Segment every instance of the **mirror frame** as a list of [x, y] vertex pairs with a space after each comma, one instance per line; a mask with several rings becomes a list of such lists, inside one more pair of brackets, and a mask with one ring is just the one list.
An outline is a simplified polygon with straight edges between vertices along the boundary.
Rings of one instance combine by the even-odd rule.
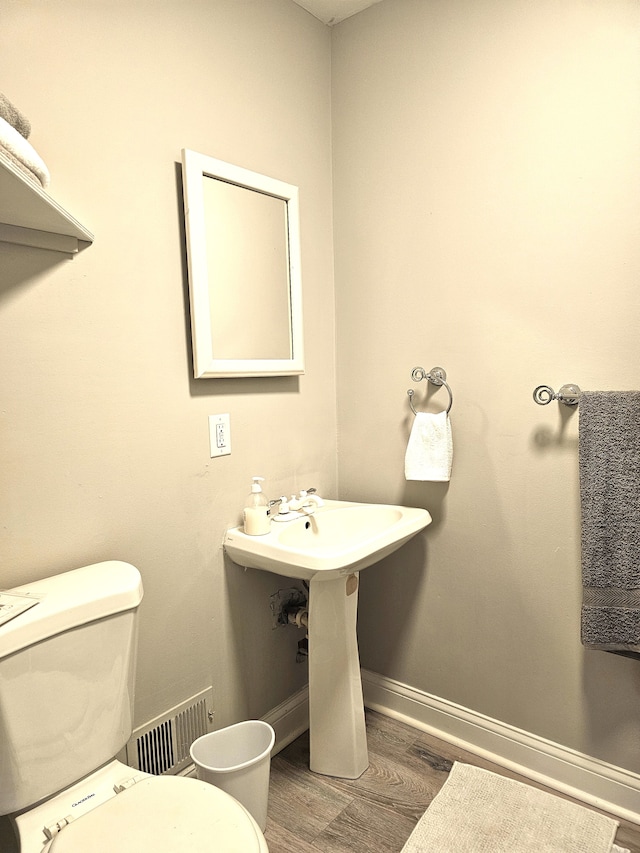
[[[194, 370], [194, 378], [213, 378], [299, 375], [304, 373], [302, 290], [300, 266], [299, 200], [297, 187], [188, 149], [182, 149], [183, 185]], [[290, 331], [292, 357], [283, 359], [218, 359], [214, 357], [212, 336], [208, 262], [207, 257], [203, 181], [204, 176], [214, 178], [281, 199], [286, 203], [289, 281]]]

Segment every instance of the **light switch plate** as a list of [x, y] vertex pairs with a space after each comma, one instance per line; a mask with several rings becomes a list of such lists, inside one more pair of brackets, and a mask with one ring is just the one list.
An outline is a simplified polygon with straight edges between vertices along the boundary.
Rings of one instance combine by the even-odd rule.
[[229, 414], [209, 415], [209, 430], [210, 452], [211, 458], [226, 455], [230, 455], [231, 451], [230, 420]]

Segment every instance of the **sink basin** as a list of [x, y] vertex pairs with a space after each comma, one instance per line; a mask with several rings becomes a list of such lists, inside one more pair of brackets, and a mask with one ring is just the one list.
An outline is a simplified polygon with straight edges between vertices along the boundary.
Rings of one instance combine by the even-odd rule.
[[327, 500], [311, 514], [288, 522], [272, 522], [270, 533], [260, 536], [248, 535], [239, 527], [228, 530], [224, 540], [224, 548], [233, 561], [242, 566], [265, 570], [289, 577], [307, 580], [329, 579], [361, 571], [394, 551], [430, 523], [431, 517], [425, 509], [380, 504], [369, 504]]

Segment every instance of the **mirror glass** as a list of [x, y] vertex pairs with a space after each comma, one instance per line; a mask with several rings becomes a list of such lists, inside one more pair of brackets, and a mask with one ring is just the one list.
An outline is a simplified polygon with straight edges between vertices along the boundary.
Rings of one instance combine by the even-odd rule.
[[186, 149], [182, 155], [194, 370], [195, 378], [299, 374], [304, 372], [302, 329], [298, 197], [297, 187]]

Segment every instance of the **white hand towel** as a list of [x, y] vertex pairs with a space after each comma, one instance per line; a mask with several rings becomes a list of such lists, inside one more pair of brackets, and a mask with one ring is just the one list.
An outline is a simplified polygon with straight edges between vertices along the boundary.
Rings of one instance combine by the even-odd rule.
[[444, 411], [436, 414], [426, 413], [418, 413], [415, 417], [408, 443], [405, 459], [405, 479], [410, 480], [419, 480], [441, 482], [449, 481], [451, 476], [453, 449], [451, 425], [448, 414]]

